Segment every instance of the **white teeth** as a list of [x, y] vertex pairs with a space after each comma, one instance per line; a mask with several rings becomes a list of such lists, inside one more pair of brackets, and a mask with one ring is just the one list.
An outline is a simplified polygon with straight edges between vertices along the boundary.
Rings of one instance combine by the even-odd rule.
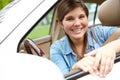
[[75, 29], [72, 31], [77, 32], [81, 32], [81, 29]]

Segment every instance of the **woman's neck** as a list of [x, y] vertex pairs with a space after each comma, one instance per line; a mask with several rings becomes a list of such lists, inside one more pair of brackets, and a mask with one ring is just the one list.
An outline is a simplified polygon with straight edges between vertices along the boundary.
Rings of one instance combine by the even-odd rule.
[[79, 39], [81, 40], [76, 40], [70, 41], [71, 45], [72, 48], [76, 55], [77, 55], [78, 59], [81, 59], [83, 57], [85, 50], [85, 43], [84, 39]]
[[71, 43], [75, 46], [77, 47], [78, 46], [79, 47], [84, 45], [84, 36], [83, 38], [77, 39], [71, 39]]

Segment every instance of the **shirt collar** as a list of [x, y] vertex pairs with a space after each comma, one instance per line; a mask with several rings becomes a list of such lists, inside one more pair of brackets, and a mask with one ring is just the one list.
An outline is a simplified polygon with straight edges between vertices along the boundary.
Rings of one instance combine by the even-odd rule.
[[[71, 47], [69, 40], [67, 36], [65, 36], [64, 39], [65, 42], [64, 47], [64, 52], [65, 50], [64, 54], [66, 55], [71, 54], [71, 53], [75, 55]], [[91, 35], [90, 30], [88, 30], [88, 43], [86, 48], [87, 52], [91, 51], [91, 50], [94, 46], [93, 39]]]
[[90, 30], [88, 30], [88, 44], [89, 46], [93, 46], [93, 40], [92, 36], [90, 32]]
[[86, 48], [88, 53], [90, 51], [94, 48], [94, 43], [90, 30], [88, 30], [88, 43]]
[[70, 44], [69, 40], [67, 36], [63, 37], [66, 39], [64, 39], [65, 43], [65, 46], [64, 44], [65, 48], [64, 47], [65, 51], [64, 49], [65, 53], [63, 54], [67, 55], [71, 53], [73, 53], [73, 51]]

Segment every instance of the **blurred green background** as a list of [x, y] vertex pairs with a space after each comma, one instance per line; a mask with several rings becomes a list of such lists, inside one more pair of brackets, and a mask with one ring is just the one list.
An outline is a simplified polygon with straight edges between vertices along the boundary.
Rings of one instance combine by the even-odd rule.
[[0, 0], [0, 10], [4, 7], [9, 3], [13, 1], [14, 0]]

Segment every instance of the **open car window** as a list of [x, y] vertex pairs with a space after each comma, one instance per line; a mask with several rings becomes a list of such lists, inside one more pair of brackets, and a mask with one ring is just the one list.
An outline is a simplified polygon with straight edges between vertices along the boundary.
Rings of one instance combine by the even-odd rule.
[[120, 72], [119, 70], [120, 66], [120, 53], [118, 53], [115, 60], [115, 63], [112, 70], [105, 78], [101, 78], [97, 76], [93, 76], [88, 73], [89, 72], [85, 72], [78, 70], [74, 71], [64, 75], [65, 79], [68, 80], [119, 80], [119, 76]]
[[[56, 7], [53, 7], [52, 9], [48, 11], [48, 13], [44, 16], [43, 17], [40, 21], [38, 21], [36, 25], [35, 24], [34, 29], [32, 29], [29, 33], [26, 38], [28, 38], [35, 39], [35, 40], [48, 35], [53, 38], [52, 39], [51, 42], [52, 40], [52, 42], [60, 38], [64, 35], [64, 32], [59, 29], [59, 26], [57, 22], [56, 15]], [[100, 24], [101, 24], [97, 16], [97, 13], [94, 12], [96, 12], [98, 8], [96, 3], [86, 3], [87, 6], [89, 10], [89, 16], [90, 14], [89, 19], [89, 26], [91, 27], [92, 25], [92, 28], [94, 23], [95, 23], [95, 25]], [[95, 22], [94, 22], [94, 18], [95, 18]], [[58, 37], [57, 38], [57, 39], [54, 38]]]

